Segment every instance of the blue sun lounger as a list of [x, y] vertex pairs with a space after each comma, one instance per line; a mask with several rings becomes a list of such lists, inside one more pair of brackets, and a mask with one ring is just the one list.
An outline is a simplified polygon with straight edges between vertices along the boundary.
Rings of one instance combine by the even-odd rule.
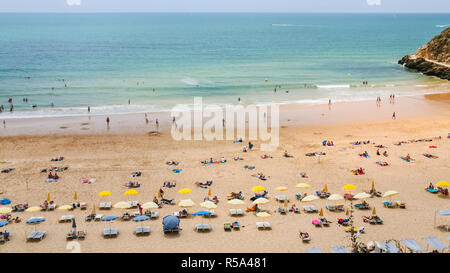
[[423, 239], [434, 249], [439, 251], [441, 250], [448, 249], [448, 247], [444, 244], [436, 237], [432, 236], [434, 237], [427, 237]]
[[383, 250], [384, 252], [391, 253], [401, 253], [401, 252], [397, 247], [392, 241], [387, 242], [385, 241], [381, 242], [379, 242], [379, 244]]
[[335, 253], [348, 253], [348, 250], [343, 246], [334, 246], [332, 247], [331, 248], [332, 252]]
[[308, 250], [307, 248], [307, 253], [323, 253], [323, 251], [319, 248], [309, 248]]
[[425, 251], [425, 250], [418, 242], [413, 239], [404, 239], [406, 240], [401, 240], [401, 241], [409, 250], [414, 251]]

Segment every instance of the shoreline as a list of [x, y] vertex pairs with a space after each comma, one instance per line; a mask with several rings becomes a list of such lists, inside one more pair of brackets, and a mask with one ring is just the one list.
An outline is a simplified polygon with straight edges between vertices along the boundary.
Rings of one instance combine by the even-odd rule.
[[[450, 116], [447, 105], [450, 101], [450, 92], [421, 95], [396, 97], [395, 103], [391, 104], [385, 100], [381, 102], [380, 107], [377, 106], [375, 101], [332, 102], [331, 107], [327, 104], [306, 104], [292, 103], [279, 105], [279, 127], [321, 125], [359, 123], [390, 120], [393, 112], [396, 112], [397, 120], [435, 116]], [[53, 117], [19, 118], [3, 119], [6, 123], [6, 129], [0, 122], [0, 137], [16, 136], [45, 135], [125, 134], [132, 133], [145, 133], [155, 131], [170, 131], [172, 121], [169, 112], [138, 113], [106, 115], [102, 114], [73, 116]], [[111, 120], [110, 130], [107, 130], [105, 119], [109, 116]], [[154, 124], [157, 118], [159, 122], [159, 128]], [[145, 113], [148, 117], [148, 125], [145, 121]], [[270, 108], [268, 112], [270, 119]], [[203, 123], [208, 120], [204, 119]]]

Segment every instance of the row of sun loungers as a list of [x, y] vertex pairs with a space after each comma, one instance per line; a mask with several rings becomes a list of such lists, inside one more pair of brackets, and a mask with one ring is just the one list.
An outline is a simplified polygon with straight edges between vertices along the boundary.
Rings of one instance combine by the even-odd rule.
[[212, 231], [210, 230], [212, 229], [209, 224], [198, 224], [195, 226], [195, 230], [198, 232]]
[[137, 236], [142, 235], [149, 235], [150, 233], [150, 227], [146, 226], [144, 227], [136, 227], [136, 228], [135, 232]]
[[37, 240], [41, 241], [45, 237], [46, 233], [45, 231], [34, 231], [30, 233], [27, 237], [27, 241], [32, 241]]
[[105, 203], [103, 202], [99, 204], [99, 209], [110, 209], [112, 208], [112, 204], [111, 202], [107, 202]]
[[271, 227], [270, 223], [266, 222], [256, 222], [256, 227], [259, 229], [271, 229]]
[[104, 237], [107, 238], [113, 237], [117, 237], [118, 233], [118, 229], [116, 228], [105, 228], [103, 234]]
[[303, 209], [307, 212], [309, 213], [318, 212], [318, 209], [313, 205], [309, 205], [311, 206], [303, 206]]
[[338, 205], [332, 205], [326, 204], [326, 208], [331, 211], [344, 211], [344, 205], [336, 204]]
[[233, 216], [239, 216], [243, 215], [243, 213], [242, 209], [230, 209], [230, 215]]

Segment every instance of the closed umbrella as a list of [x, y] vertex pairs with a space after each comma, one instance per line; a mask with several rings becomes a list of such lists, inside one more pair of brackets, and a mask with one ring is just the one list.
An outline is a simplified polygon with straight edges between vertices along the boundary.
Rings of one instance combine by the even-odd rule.
[[73, 219], [72, 217], [72, 228], [75, 229], [77, 228], [76, 222], [74, 217]]
[[48, 201], [50, 201], [51, 200], [50, 193], [48, 193], [47, 200]]
[[308, 195], [302, 199], [301, 202], [308, 202], [313, 201], [318, 199], [320, 198], [314, 195]]
[[77, 200], [77, 193], [75, 191], [74, 196], [74, 200]]
[[328, 192], [327, 184], [325, 184], [323, 191], [326, 192]]
[[208, 196], [211, 196], [212, 195], [211, 190], [211, 188], [209, 186], [208, 192]]
[[374, 215], [376, 215], [376, 210], [374, 206], [372, 213]]
[[320, 214], [318, 215], [323, 217], [323, 208], [321, 208], [319, 213]]

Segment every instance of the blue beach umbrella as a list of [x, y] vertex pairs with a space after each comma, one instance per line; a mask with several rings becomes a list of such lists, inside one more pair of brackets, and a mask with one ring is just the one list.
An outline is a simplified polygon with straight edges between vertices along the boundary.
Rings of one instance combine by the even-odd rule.
[[117, 216], [105, 216], [101, 218], [101, 221], [112, 221], [117, 219], [119, 217]]
[[3, 227], [9, 224], [9, 222], [4, 220], [3, 220], [1, 221], [0, 222], [0, 227]]
[[171, 229], [177, 228], [179, 225], [180, 221], [178, 217], [171, 215], [164, 217], [162, 221], [164, 227]]
[[7, 205], [11, 203], [11, 201], [10, 200], [6, 198], [2, 198], [1, 200], [0, 198], [0, 204], [3, 205]]
[[149, 216], [141, 215], [143, 216], [138, 216], [133, 218], [133, 221], [137, 222], [149, 220], [150, 218]]
[[35, 224], [40, 223], [45, 221], [45, 218], [43, 217], [34, 217], [32, 218], [31, 218], [25, 223], [30, 224]]
[[202, 216], [207, 215], [211, 215], [211, 212], [207, 211], [206, 211], [202, 210], [204, 211], [199, 211], [192, 214], [193, 215]]

